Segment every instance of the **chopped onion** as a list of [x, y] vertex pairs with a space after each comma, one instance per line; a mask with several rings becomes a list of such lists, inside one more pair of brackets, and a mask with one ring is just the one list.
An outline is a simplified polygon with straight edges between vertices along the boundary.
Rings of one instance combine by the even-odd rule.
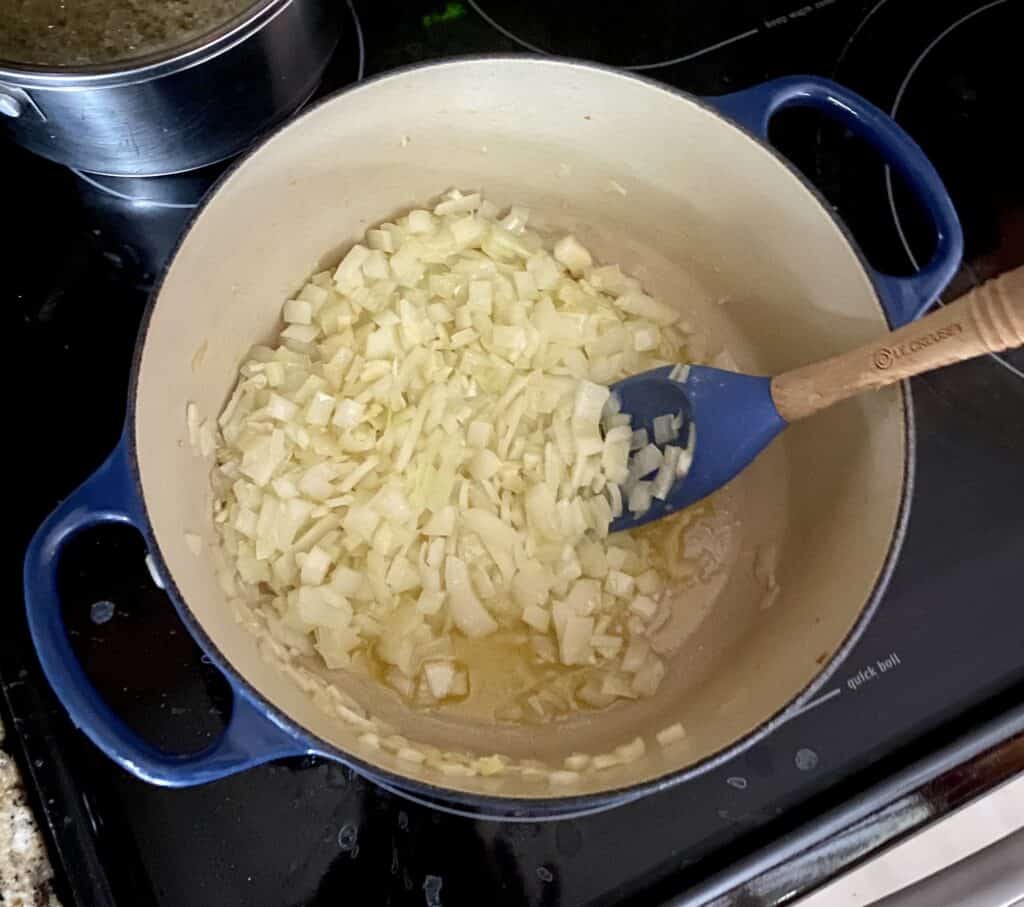
[[664, 414], [654, 418], [653, 422], [654, 436], [655, 444], [664, 445], [675, 438], [678, 430], [675, 424], [675, 417], [671, 414]]
[[522, 620], [531, 627], [539, 632], [543, 633], [547, 631], [550, 621], [550, 614], [545, 610], [534, 604], [530, 604], [522, 611]]
[[658, 608], [658, 603], [648, 596], [641, 595], [634, 599], [629, 607], [630, 612], [636, 615], [646, 622], [653, 618]]
[[696, 441], [696, 428], [695, 423], [691, 422], [689, 428], [686, 446], [680, 453], [676, 466], [676, 475], [680, 478], [684, 477], [688, 472], [692, 464], [695, 451]]
[[[641, 512], [666, 491], [692, 455], [692, 435], [685, 449], [674, 447], [679, 417], [667, 413], [636, 433], [607, 386], [629, 374], [675, 361], [687, 340], [676, 311], [655, 301], [615, 265], [594, 266], [591, 254], [574, 236], [564, 236], [546, 250], [525, 209], [514, 207], [499, 221], [497, 208], [480, 196], [452, 189], [434, 204], [370, 229], [331, 272], [317, 273], [284, 307], [278, 345], [253, 348], [217, 424], [203, 422], [194, 403], [185, 409], [189, 442], [203, 454], [216, 453], [214, 519], [228, 571], [219, 579], [226, 592], [263, 621], [275, 647], [321, 661], [326, 668], [376, 676], [412, 704], [429, 706], [471, 692], [471, 669], [454, 661], [456, 635], [520, 645], [525, 663], [543, 668], [543, 679], [497, 710], [508, 720], [549, 720], [557, 714], [654, 693], [665, 669], [647, 639], [676, 563], [659, 546], [625, 532], [609, 542], [609, 524], [625, 510]], [[451, 773], [500, 773], [504, 762], [433, 756], [352, 713], [368, 744]], [[560, 769], [567, 784], [581, 769], [628, 762], [644, 753], [635, 741], [617, 751]]]
[[675, 723], [664, 728], [655, 735], [657, 741], [660, 745], [665, 746], [678, 742], [684, 739], [686, 735], [683, 726], [679, 723]]
[[311, 324], [313, 311], [310, 303], [304, 300], [296, 300], [288, 300], [284, 305], [282, 315], [284, 321], [291, 324], [307, 325]]
[[634, 485], [630, 491], [627, 505], [629, 510], [635, 515], [639, 516], [645, 513], [649, 510], [652, 502], [653, 495], [652, 482], [644, 481], [639, 481]]
[[645, 663], [650, 650], [650, 644], [647, 639], [640, 636], [634, 636], [630, 641], [622, 660], [621, 664], [622, 670], [628, 673], [636, 673]]
[[637, 292], [631, 292], [617, 298], [615, 302], [618, 307], [631, 314], [654, 322], [663, 326], [672, 324], [679, 319], [680, 313], [676, 310], [662, 304], [645, 294]]
[[621, 598], [627, 598], [632, 594], [635, 582], [632, 576], [617, 569], [613, 569], [607, 574], [605, 584], [605, 589], [615, 596]]
[[629, 463], [629, 472], [631, 476], [638, 479], [648, 475], [659, 468], [663, 459], [662, 453], [656, 445], [648, 444], [634, 454]]
[[566, 266], [574, 276], [579, 276], [586, 269], [592, 265], [592, 257], [586, 248], [582, 246], [574, 236], [568, 235], [559, 240], [555, 245], [553, 254], [556, 261]]
[[586, 664], [589, 659], [594, 623], [594, 618], [570, 615], [566, 619], [559, 637], [560, 647], [560, 659], [563, 664], [570, 665]]
[[449, 556], [445, 563], [445, 583], [453, 621], [461, 632], [472, 639], [489, 635], [498, 629], [498, 624], [480, 602], [472, 588], [466, 564], [457, 557]]
[[456, 675], [456, 667], [453, 663], [446, 661], [432, 661], [424, 664], [423, 669], [424, 676], [432, 694], [437, 699], [443, 699], [449, 695]]
[[652, 485], [652, 493], [654, 498], [664, 501], [675, 482], [678, 476], [678, 465], [682, 449], [668, 444], [663, 450], [663, 459]]
[[616, 519], [622, 515], [623, 511], [623, 503], [620, 488], [615, 484], [611, 484], [606, 487], [612, 518]]

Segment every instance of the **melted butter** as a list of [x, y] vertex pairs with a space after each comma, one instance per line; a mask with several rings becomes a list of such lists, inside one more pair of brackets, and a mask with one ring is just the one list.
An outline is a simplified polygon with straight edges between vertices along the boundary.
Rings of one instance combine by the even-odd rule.
[[[468, 671], [469, 693], [462, 697], [450, 697], [440, 702], [413, 702], [413, 706], [471, 722], [491, 723], [496, 720], [518, 724], [541, 724], [583, 713], [593, 713], [613, 706], [593, 707], [574, 695], [593, 673], [604, 674], [606, 665], [569, 666], [539, 660], [529, 640], [528, 631], [504, 629], [487, 637], [473, 640], [455, 632], [452, 636], [456, 661]], [[633, 531], [658, 546], [671, 584], [663, 594], [667, 606], [660, 621], [648, 629], [653, 650], [670, 660], [714, 612], [714, 605], [728, 576], [728, 565], [734, 560], [739, 536], [733, 515], [736, 503], [731, 492], [719, 493], [714, 499], [696, 505], [683, 512]], [[385, 686], [389, 666], [371, 651], [367, 659], [372, 677]]]
[[545, 666], [547, 672], [534, 662], [534, 656], [528, 642], [521, 641], [521, 634], [503, 632], [483, 639], [469, 639], [457, 634], [455, 640], [456, 658], [467, 667], [470, 680], [470, 693], [464, 700], [443, 703], [442, 708], [446, 713], [476, 720], [494, 721], [496, 713], [537, 685], [548, 672], [569, 672], [564, 666]]

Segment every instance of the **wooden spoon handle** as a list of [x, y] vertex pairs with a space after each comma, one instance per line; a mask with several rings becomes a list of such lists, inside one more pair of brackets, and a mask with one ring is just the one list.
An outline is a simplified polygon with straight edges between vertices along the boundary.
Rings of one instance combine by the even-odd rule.
[[988, 353], [998, 352], [1024, 344], [1024, 267], [1019, 267], [987, 282], [917, 321], [894, 331], [877, 341], [831, 358], [783, 373], [771, 379], [771, 393], [779, 413], [789, 422], [806, 417], [837, 402], [865, 391], [879, 389], [915, 375]]

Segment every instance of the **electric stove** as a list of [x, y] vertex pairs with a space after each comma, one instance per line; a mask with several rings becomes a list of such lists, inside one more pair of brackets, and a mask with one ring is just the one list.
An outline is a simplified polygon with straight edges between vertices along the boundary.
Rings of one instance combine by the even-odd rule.
[[[908, 534], [889, 588], [866, 634], [820, 694], [780, 729], [729, 763], [691, 782], [595, 816], [542, 823], [463, 818], [387, 793], [341, 765], [308, 757], [266, 765], [229, 779], [188, 790], [163, 790], [131, 779], [74, 730], [40, 673], [25, 628], [18, 567], [29, 535], [54, 505], [99, 464], [120, 434], [133, 342], [149, 289], [193, 208], [223, 168], [155, 180], [109, 179], [71, 172], [5, 145], [0, 147], [6, 177], [3, 312], [22, 390], [14, 395], [13, 515], [0, 626], [3, 717], [50, 847], [58, 893], [67, 907], [289, 907], [336, 904], [442, 905], [783, 904], [1024, 769], [1024, 362], [1019, 351], [965, 363], [912, 382], [917, 461]], [[493, 0], [357, 0], [321, 93], [397, 66], [458, 54], [515, 51], [573, 56], [627, 68], [696, 94], [720, 94], [791, 72], [835, 77], [891, 113], [923, 146], [948, 185], [964, 222], [967, 254], [948, 297], [1024, 260], [1024, 206], [1010, 40], [1022, 23], [1012, 2], [801, 0], [634, 0], [627, 4]], [[148, 574], [142, 540], [130, 530], [107, 527], [75, 539], [61, 568], [66, 620], [78, 654], [109, 702], [141, 733], [166, 749], [195, 750], [223, 727], [231, 697]], [[771, 137], [840, 212], [873, 264], [908, 274], [928, 256], [928, 232], [884, 166], [854, 138], [804, 110], [778, 115]]]

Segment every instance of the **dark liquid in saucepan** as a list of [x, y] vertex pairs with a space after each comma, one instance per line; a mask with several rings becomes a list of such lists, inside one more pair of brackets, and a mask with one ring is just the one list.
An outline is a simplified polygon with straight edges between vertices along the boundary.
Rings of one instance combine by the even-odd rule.
[[254, 0], [0, 0], [0, 65], [5, 62], [58, 68], [124, 62], [181, 46], [223, 24], [254, 4]]

